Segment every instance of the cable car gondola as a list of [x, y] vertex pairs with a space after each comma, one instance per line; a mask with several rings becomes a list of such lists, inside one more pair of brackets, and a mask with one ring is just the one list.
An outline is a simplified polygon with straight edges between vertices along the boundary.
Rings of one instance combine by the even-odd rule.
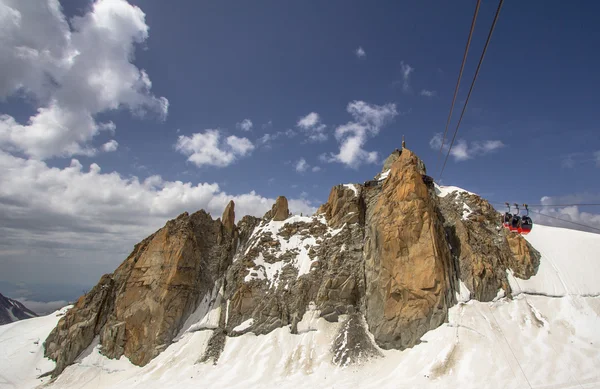
[[528, 206], [527, 204], [523, 204], [527, 212], [527, 214], [521, 218], [520, 225], [518, 231], [519, 233], [523, 235], [527, 235], [531, 230], [533, 226], [533, 224], [532, 220], [529, 216], [529, 211]]
[[523, 204], [527, 212], [527, 214], [521, 217], [519, 214], [520, 212], [519, 205], [515, 203], [513, 205], [517, 210], [515, 214], [511, 214], [511, 207], [509, 203], [505, 203], [509, 210], [503, 215], [502, 221], [503, 227], [507, 229], [512, 232], [518, 233], [523, 235], [527, 235], [531, 231], [533, 224], [532, 220], [529, 216], [529, 210], [527, 204]]

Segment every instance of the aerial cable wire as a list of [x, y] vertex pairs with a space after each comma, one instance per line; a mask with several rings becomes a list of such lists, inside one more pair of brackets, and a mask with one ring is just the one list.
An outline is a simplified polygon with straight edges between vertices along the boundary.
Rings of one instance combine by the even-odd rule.
[[442, 168], [438, 177], [438, 181], [441, 180], [442, 176], [444, 170], [459, 129], [461, 123], [465, 112], [477, 78], [490, 41], [499, 16], [500, 11], [504, 0], [500, 0], [494, 19], [492, 24], [484, 47], [477, 67], [464, 105], [462, 110], [451, 142], [443, 164]]
[[451, 105], [444, 132], [442, 138], [440, 149], [440, 158], [443, 153], [443, 148], [449, 126], [455, 103], [459, 89], [460, 84], [469, 49], [476, 22], [476, 20], [480, 6], [481, 0], [477, 0], [475, 11], [473, 17], [471, 26], [462, 61]]
[[536, 211], [532, 210], [531, 212], [533, 212], [542, 216], [547, 217], [561, 221], [569, 223], [576, 225], [594, 230], [600, 231], [600, 228], [598, 228], [591, 226], [579, 223], [564, 219], [549, 215]]
[[[582, 206], [600, 206], [600, 203], [581, 203], [577, 204], [573, 203], [574, 204], [527, 204], [528, 208], [535, 207], [546, 207], [550, 208], [554, 207], [559, 208], [563, 207]], [[491, 203], [489, 204], [498, 205], [505, 205], [505, 203], [502, 203], [498, 202], [496, 203]]]

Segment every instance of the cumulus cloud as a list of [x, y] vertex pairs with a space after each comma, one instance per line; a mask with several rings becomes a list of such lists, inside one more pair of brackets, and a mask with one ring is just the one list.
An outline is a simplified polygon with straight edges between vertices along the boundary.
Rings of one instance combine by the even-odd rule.
[[335, 154], [323, 155], [320, 157], [323, 162], [339, 162], [355, 169], [363, 163], [373, 163], [377, 162], [378, 156], [377, 152], [364, 150], [363, 147], [369, 137], [373, 137], [379, 133], [380, 129], [398, 115], [395, 104], [386, 104], [381, 106], [367, 103], [363, 101], [353, 101], [347, 105], [347, 110], [353, 118], [353, 120], [336, 128], [335, 132], [335, 136], [340, 145], [339, 153]]
[[[194, 212], [203, 208], [215, 217], [219, 217], [229, 200], [235, 200], [237, 220], [247, 214], [261, 217], [276, 201], [253, 192], [235, 195], [225, 192], [215, 183], [196, 183], [165, 180], [157, 175], [141, 180], [134, 176], [124, 177], [115, 172], [102, 172], [101, 167], [95, 163], [85, 168], [76, 158], [65, 168], [50, 167], [43, 161], [20, 158], [0, 151], [0, 259], [3, 274], [22, 274], [24, 269], [35, 268], [36, 272], [26, 277], [41, 277], [36, 281], [77, 279], [77, 283], [96, 282], [102, 272], [110, 271], [126, 257], [136, 243], [162, 226], [166, 221], [185, 211]], [[310, 214], [316, 210], [309, 201], [292, 197], [289, 201], [291, 212]]]
[[249, 119], [245, 119], [235, 125], [235, 126], [243, 131], [251, 131], [253, 127], [253, 124], [251, 120]]
[[[501, 140], [494, 140], [476, 141], [469, 143], [462, 139], [455, 142], [451, 150], [450, 155], [457, 161], [463, 161], [474, 158], [479, 156], [483, 156], [496, 151], [506, 146]], [[429, 142], [431, 148], [435, 150], [439, 150], [442, 144], [442, 133], [436, 133]], [[446, 153], [449, 148], [449, 141], [444, 142], [444, 149]]]
[[310, 167], [309, 165], [304, 158], [302, 158], [296, 162], [295, 167], [296, 172], [302, 173], [308, 171], [306, 170]]
[[316, 142], [321, 142], [326, 141], [328, 137], [324, 130], [326, 129], [326, 125], [321, 123], [321, 119], [318, 113], [312, 112], [299, 119], [297, 123], [297, 127], [303, 131], [306, 135], [309, 141]]
[[311, 170], [313, 171], [311, 172], [317, 172], [321, 170], [322, 169], [318, 166], [313, 166]]
[[209, 129], [202, 133], [194, 133], [191, 137], [180, 135], [175, 146], [176, 150], [188, 157], [188, 161], [193, 163], [199, 167], [206, 165], [221, 167], [229, 166], [239, 158], [250, 154], [255, 147], [250, 140], [246, 138], [240, 138], [236, 136], [229, 136], [223, 142], [221, 139], [221, 132], [217, 129]]
[[432, 91], [424, 89], [420, 92], [421, 97], [422, 96], [429, 97], [433, 97], [437, 95], [437, 93], [436, 91]]
[[600, 202], [600, 193], [581, 193], [577, 194], [572, 194], [561, 196], [545, 196], [541, 198], [542, 208], [534, 208], [531, 215], [535, 222], [541, 224], [598, 233], [600, 228], [600, 214], [591, 212], [589, 207], [581, 206], [557, 207], [557, 205], [596, 203]]
[[147, 73], [133, 64], [135, 46], [148, 38], [148, 27], [141, 9], [122, 0], [97, 0], [88, 13], [67, 21], [57, 0], [45, 0], [42, 6], [36, 2], [1, 0], [0, 5], [0, 56], [3, 66], [0, 75], [0, 100], [15, 94], [27, 94], [38, 105], [37, 112], [25, 123], [19, 123], [10, 115], [0, 115], [0, 148], [11, 151], [20, 151], [32, 157], [43, 159], [54, 156], [93, 155], [96, 150], [89, 144], [100, 131], [115, 131], [115, 123], [98, 123], [95, 118], [98, 113], [124, 108], [141, 117], [148, 112], [157, 112], [160, 118], [165, 118], [168, 111], [168, 100], [163, 97], [156, 97], [150, 92], [152, 84]]
[[104, 152], [113, 152], [117, 150], [118, 146], [118, 142], [115, 140], [111, 140], [102, 145], [102, 147], [101, 147]]
[[358, 58], [362, 58], [366, 57], [366, 53], [364, 49], [362, 47], [359, 47], [355, 50], [355, 54]]
[[414, 72], [414, 68], [412, 67], [408, 64], [403, 61], [401, 63], [401, 69], [403, 81], [402, 83], [402, 87], [403, 91], [407, 93], [411, 91], [410, 82], [410, 77], [413, 72]]

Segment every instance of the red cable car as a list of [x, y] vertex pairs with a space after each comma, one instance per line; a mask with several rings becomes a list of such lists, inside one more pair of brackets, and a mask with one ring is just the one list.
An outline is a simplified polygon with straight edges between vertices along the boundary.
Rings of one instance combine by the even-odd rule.
[[524, 217], [519, 216], [520, 210], [518, 204], [513, 204], [517, 211], [516, 214], [511, 214], [511, 211], [509, 203], [504, 203], [508, 206], [508, 211], [504, 215], [502, 221], [504, 229], [505, 228], [512, 232], [518, 233], [523, 235], [527, 235], [531, 231], [533, 224], [532, 220], [529, 216], [529, 212], [527, 204], [523, 204], [527, 212], [527, 213]]

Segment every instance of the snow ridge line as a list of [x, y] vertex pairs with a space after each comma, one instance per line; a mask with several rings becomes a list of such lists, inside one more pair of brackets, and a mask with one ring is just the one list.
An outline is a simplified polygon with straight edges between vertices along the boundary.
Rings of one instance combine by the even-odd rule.
[[600, 297], [600, 294], [571, 294], [571, 293], [563, 295], [556, 295], [543, 292], [522, 291], [518, 293], [513, 295], [513, 298], [521, 295], [528, 296], [539, 296], [551, 298], [555, 298], [576, 297], [596, 298]]

